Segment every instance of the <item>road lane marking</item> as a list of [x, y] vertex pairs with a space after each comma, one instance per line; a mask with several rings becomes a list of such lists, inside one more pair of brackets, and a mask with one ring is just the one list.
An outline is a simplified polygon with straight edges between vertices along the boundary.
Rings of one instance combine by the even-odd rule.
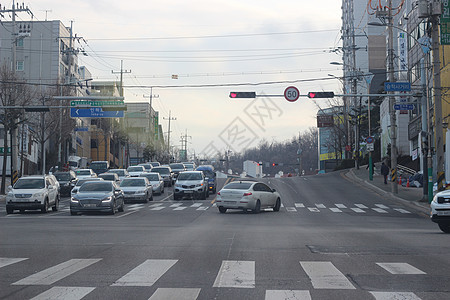
[[168, 207], [175, 208], [173, 207], [178, 207], [184, 204], [182, 203], [175, 203], [171, 205]]
[[8, 258], [0, 257], [0, 268], [16, 263], [17, 263], [21, 261], [29, 259], [27, 258]]
[[163, 203], [156, 203], [151, 205], [148, 207], [153, 207], [151, 208], [156, 207], [163, 205]]
[[342, 210], [338, 208], [330, 208], [331, 211], [339, 213], [340, 212], [342, 212]]
[[95, 289], [95, 287], [52, 287], [52, 288], [42, 293], [31, 299], [32, 300], [57, 300], [61, 299], [68, 300], [79, 300], [83, 298]]
[[203, 205], [203, 203], [195, 203], [190, 206], [191, 207], [199, 207]]
[[265, 299], [266, 300], [278, 300], [282, 299], [289, 300], [311, 300], [311, 298], [310, 294], [308, 290], [266, 290]]
[[286, 207], [286, 210], [289, 212], [297, 212], [297, 209], [294, 207]]
[[115, 217], [117, 218], [121, 218], [126, 216], [137, 212], [137, 210], [133, 210], [133, 211], [128, 212], [124, 214], [117, 216]]
[[309, 277], [314, 288], [317, 289], [356, 289], [351, 283], [331, 262], [309, 261], [300, 262], [302, 267]]
[[345, 205], [341, 204], [335, 204], [336, 207], [339, 208], [343, 209], [347, 208]]
[[112, 284], [112, 286], [151, 286], [163, 275], [179, 260], [177, 260], [148, 259], [143, 263], [138, 266]]
[[312, 207], [308, 207], [308, 210], [312, 212], [316, 212], [317, 213], [321, 211], [317, 208]]
[[409, 214], [412, 212], [406, 211], [408, 210], [402, 209], [394, 208], [394, 210], [399, 212], [403, 214]]
[[295, 207], [298, 208], [305, 208], [305, 205], [302, 203], [295, 203]]
[[365, 211], [359, 208], [351, 208], [351, 210], [355, 211], [353, 212], [361, 213], [365, 213]]
[[52, 284], [89, 266], [101, 260], [102, 259], [72, 259], [65, 262], [49, 268], [42, 271], [29, 276], [12, 284], [14, 285], [48, 285]]
[[382, 204], [375, 204], [375, 206], [378, 206], [376, 207], [384, 209], [388, 209], [390, 208]]
[[183, 210], [187, 208], [187, 206], [179, 206], [173, 209], [175, 211], [179, 211]]
[[426, 273], [422, 271], [407, 263], [375, 263], [390, 273], [396, 275], [400, 274], [401, 275], [419, 275], [426, 274]]
[[255, 288], [255, 261], [222, 261], [222, 264], [218, 274], [212, 287], [219, 287], [242, 288]]
[[374, 297], [377, 300], [390, 300], [394, 299], [403, 300], [421, 300], [421, 298], [417, 297], [414, 293], [410, 292], [370, 292]]
[[373, 208], [371, 209], [379, 213], [389, 213], [383, 209], [379, 208]]
[[202, 289], [196, 288], [158, 288], [154, 294], [148, 299], [151, 300], [163, 300], [167, 299], [188, 300], [193, 300], [197, 299], [201, 290]]
[[205, 207], [207, 206], [203, 207], [200, 207], [195, 210], [201, 211], [205, 211], [210, 207]]
[[317, 208], [321, 209], [325, 209], [326, 208], [325, 205], [321, 204], [315, 204]]
[[164, 206], [158, 206], [153, 208], [150, 210], [158, 211], [163, 209], [167, 207]]
[[363, 209], [368, 209], [368, 207], [362, 204], [355, 204], [356, 207]]

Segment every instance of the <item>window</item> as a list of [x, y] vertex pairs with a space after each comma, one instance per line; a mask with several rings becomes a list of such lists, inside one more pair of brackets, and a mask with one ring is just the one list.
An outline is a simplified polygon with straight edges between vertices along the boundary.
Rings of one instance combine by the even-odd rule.
[[24, 71], [24, 61], [16, 61], [16, 71]]
[[18, 40], [17, 38], [17, 42], [16, 46], [19, 47], [23, 47], [24, 45], [24, 39], [23, 38], [19, 38]]

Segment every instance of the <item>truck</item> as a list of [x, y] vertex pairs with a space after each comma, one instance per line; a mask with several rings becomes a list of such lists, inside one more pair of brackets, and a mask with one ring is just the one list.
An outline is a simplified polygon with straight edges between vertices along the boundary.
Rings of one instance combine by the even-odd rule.
[[73, 170], [75, 170], [81, 168], [86, 168], [87, 166], [87, 161], [88, 161], [86, 157], [73, 156], [69, 156], [68, 160], [70, 169]]
[[254, 161], [246, 160], [248, 161], [244, 161], [243, 165], [243, 169], [247, 176], [254, 178], [261, 178], [263, 175], [262, 169], [262, 165]]
[[89, 166], [97, 175], [107, 172], [109, 170], [110, 166], [108, 161], [92, 161]]

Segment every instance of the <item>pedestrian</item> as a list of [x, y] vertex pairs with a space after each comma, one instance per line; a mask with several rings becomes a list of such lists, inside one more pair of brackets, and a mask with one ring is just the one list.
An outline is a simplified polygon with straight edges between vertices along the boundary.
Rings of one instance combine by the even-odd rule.
[[387, 177], [389, 173], [389, 167], [383, 162], [382, 161], [381, 169], [381, 173], [384, 177], [384, 184], [387, 184]]

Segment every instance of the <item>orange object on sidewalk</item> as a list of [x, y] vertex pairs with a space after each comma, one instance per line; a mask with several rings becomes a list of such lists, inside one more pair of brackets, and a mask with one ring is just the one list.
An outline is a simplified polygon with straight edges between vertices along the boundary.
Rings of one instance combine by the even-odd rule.
[[410, 183], [409, 178], [407, 180], [406, 187], [410, 187]]

